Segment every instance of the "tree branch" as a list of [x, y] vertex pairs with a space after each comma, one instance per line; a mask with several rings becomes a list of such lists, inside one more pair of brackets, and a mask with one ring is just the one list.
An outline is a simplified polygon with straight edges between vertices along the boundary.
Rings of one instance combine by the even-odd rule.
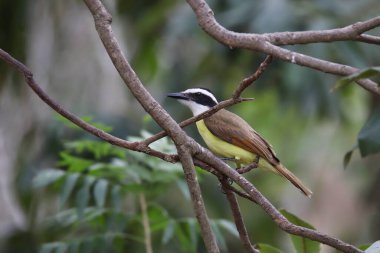
[[152, 243], [151, 238], [151, 233], [149, 221], [147, 206], [146, 199], [144, 193], [140, 193], [139, 195], [139, 199], [142, 216], [142, 220], [144, 235], [144, 241], [146, 252], [147, 253], [153, 253]]
[[[195, 122], [208, 117], [220, 110], [235, 104], [240, 103], [246, 101], [252, 101], [254, 98], [241, 98], [241, 93], [249, 86], [260, 77], [272, 61], [272, 56], [267, 56], [264, 61], [260, 64], [259, 68], [255, 72], [255, 73], [248, 77], [242, 80], [238, 86], [233, 93], [232, 98], [218, 103], [217, 105], [202, 113], [196, 116], [190, 118], [179, 123], [179, 127], [183, 128]], [[150, 137], [143, 141], [144, 145], [148, 145], [166, 136], [168, 134], [164, 131], [162, 131]]]
[[[258, 34], [236, 33], [228, 30], [219, 24], [215, 19], [211, 9], [204, 0], [186, 0], [192, 8], [202, 29], [212, 37], [221, 43], [226, 45], [231, 48], [242, 48], [264, 53], [285, 61], [302, 66], [308, 67], [314, 69], [327, 73], [345, 76], [352, 74], [360, 70], [359, 69], [346, 65], [331, 62], [288, 50], [272, 44], [268, 37], [273, 36], [276, 40], [294, 44], [298, 44], [296, 40], [291, 38], [293, 36], [300, 38], [300, 42], [308, 42], [302, 32], [266, 34], [262, 35]], [[352, 30], [356, 31], [350, 33], [355, 35], [349, 38], [352, 40], [356, 40], [360, 34], [356, 32], [369, 30], [380, 25], [380, 16], [364, 23], [364, 25], [358, 23], [348, 28], [342, 28], [348, 30]], [[380, 95], [380, 87], [374, 82], [368, 79], [364, 79], [356, 82], [365, 89], [373, 93]], [[319, 36], [317, 31], [315, 32], [310, 32], [314, 38], [309, 40], [310, 42]], [[331, 31], [322, 31], [331, 37]], [[359, 29], [354, 28], [359, 26]], [[372, 37], [372, 43], [374, 41]]]
[[258, 250], [253, 247], [250, 241], [250, 239], [244, 223], [236, 197], [229, 187], [229, 183], [225, 177], [219, 181], [222, 183], [222, 188], [226, 194], [228, 202], [229, 202], [232, 213], [236, 227], [239, 233], [240, 238], [246, 251], [250, 253], [260, 253]]
[[[257, 204], [261, 206], [278, 226], [286, 232], [305, 237], [324, 243], [344, 252], [363, 252], [352, 246], [342, 241], [316, 231], [297, 226], [291, 223], [248, 181], [237, 172], [228, 166], [209, 151], [203, 148], [187, 135], [153, 97], [148, 93], [127, 61], [124, 56], [113, 33], [110, 25], [111, 17], [99, 0], [85, 0], [86, 3], [94, 17], [96, 28], [103, 43], [108, 53], [116, 68], [132, 93], [142, 106], [152, 117], [169, 135], [175, 143], [179, 154], [192, 198], [192, 203], [201, 228], [203, 238], [208, 252], [219, 252], [209, 223], [198, 183], [194, 174], [193, 161], [192, 156], [211, 167], [220, 174], [227, 176], [239, 185]], [[22, 73], [23, 73], [28, 84], [41, 99], [56, 111], [87, 131], [106, 139], [113, 136], [93, 127], [82, 121], [74, 115], [62, 109], [61, 106], [49, 98], [45, 92], [36, 84], [30, 71], [22, 64], [16, 61], [2, 50], [0, 50], [0, 57]], [[179, 157], [171, 156], [172, 160], [165, 154], [158, 154], [148, 150], [144, 143], [126, 142], [122, 145], [129, 149], [144, 152], [150, 155], [165, 158], [169, 161], [173, 161]], [[188, 0], [188, 2], [199, 3], [203, 4], [202, 8], [206, 6], [206, 12], [211, 11], [204, 1]], [[208, 20], [213, 27], [217, 29], [225, 29], [214, 25], [212, 21]], [[113, 144], [117, 144], [113, 138], [107, 140]], [[294, 61], [299, 54], [296, 54], [290, 61]], [[271, 48], [270, 43], [267, 42], [263, 44]], [[227, 36], [227, 41], [232, 38]], [[237, 35], [233, 33], [228, 35]], [[270, 54], [276, 56], [276, 54]]]
[[217, 245], [215, 236], [211, 228], [203, 200], [199, 184], [196, 175], [193, 161], [188, 149], [185, 145], [177, 146], [178, 154], [181, 162], [184, 169], [185, 178], [189, 189], [192, 200], [193, 208], [196, 216], [200, 224], [201, 231], [207, 250], [211, 253], [219, 253], [220, 251]]
[[211, 226], [209, 222], [198, 182], [196, 179], [191, 154], [192, 151], [188, 143], [197, 143], [189, 137], [185, 133], [164, 109], [151, 95], [145, 88], [132, 68], [126, 59], [112, 31], [111, 22], [112, 18], [100, 0], [84, 0], [94, 18], [96, 29], [103, 44], [108, 54], [121, 77], [133, 95], [139, 102], [146, 112], [148, 112], [157, 123], [161, 127], [166, 131], [173, 140], [176, 146], [185, 175], [186, 180], [191, 194], [191, 199], [195, 213], [201, 228], [202, 237], [204, 241], [207, 251], [211, 253], [218, 253], [219, 251]]
[[178, 161], [178, 156], [166, 154], [153, 149], [152, 149], [143, 143], [137, 142], [130, 142], [116, 137], [108, 133], [89, 124], [81, 119], [77, 116], [70, 112], [66, 110], [58, 103], [49, 96], [38, 84], [34, 79], [33, 74], [25, 65], [14, 58], [4, 50], [0, 49], [0, 59], [1, 59], [13, 67], [24, 76], [26, 82], [29, 86], [40, 98], [42, 100], [54, 110], [61, 115], [82, 129], [107, 142], [114, 145], [135, 151], [142, 152], [159, 158], [169, 162], [174, 163]]
[[275, 45], [284, 45], [307, 44], [311, 43], [332, 42], [339, 41], [356, 40], [361, 41], [357, 38], [360, 36], [368, 37], [369, 35], [362, 34], [365, 32], [380, 26], [380, 16], [362, 22], [358, 22], [354, 24], [341, 28], [325, 30], [313, 31], [282, 32], [268, 33], [262, 35], [265, 40]]
[[380, 37], [371, 35], [362, 34], [362, 35], [357, 36], [357, 39], [355, 40], [365, 42], [371, 44], [380, 45]]
[[207, 150], [203, 150], [203, 152], [200, 151], [195, 154], [195, 157], [229, 178], [236, 183], [262, 208], [281, 229], [289, 233], [305, 237], [317, 241], [335, 248], [343, 252], [350, 253], [364, 253], [355, 247], [340, 240], [320, 232], [295, 225], [288, 221], [266, 198], [245, 178], [236, 171], [219, 159], [215, 159], [213, 154]]

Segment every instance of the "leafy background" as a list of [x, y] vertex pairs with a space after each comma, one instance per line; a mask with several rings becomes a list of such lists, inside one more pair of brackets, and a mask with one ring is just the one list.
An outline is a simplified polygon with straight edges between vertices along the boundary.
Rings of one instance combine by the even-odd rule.
[[[139, 196], [143, 192], [148, 203], [154, 238], [155, 252], [185, 251], [202, 252], [191, 210], [178, 168], [168, 173], [159, 170], [172, 166], [155, 160], [153, 169], [161, 171], [152, 176], [142, 168], [136, 169], [128, 162], [134, 155], [97, 142], [91, 136], [67, 126], [27, 88], [22, 79], [4, 63], [0, 63], [0, 166], [2, 174], [0, 182], [0, 235], [3, 252], [30, 252], [55, 242], [66, 242], [80, 234], [97, 239], [98, 234], [87, 233], [110, 228], [120, 251], [126, 241], [134, 252], [143, 251]], [[373, 242], [380, 237], [380, 187], [379, 157], [378, 152], [379, 98], [354, 85], [344, 85], [332, 92], [338, 77], [310, 70], [275, 60], [262, 78], [243, 95], [256, 98], [255, 102], [242, 104], [229, 108], [244, 118], [272, 143], [280, 157], [314, 192], [313, 200], [307, 200], [282, 179], [271, 174], [255, 172], [247, 177], [277, 206], [282, 207], [314, 225], [317, 229], [357, 245]], [[92, 18], [82, 1], [14, 0], [0, 0], [0, 47], [27, 64], [35, 74], [36, 80], [63, 106], [81, 116], [92, 115], [96, 122], [102, 122], [113, 127], [110, 131], [119, 137], [140, 136], [142, 128], [153, 133], [159, 130], [133, 99], [109, 60], [95, 32]], [[165, 98], [166, 93], [196, 86], [210, 87], [220, 99], [227, 99], [239, 81], [254, 71], [264, 56], [244, 50], [226, 48], [209, 37], [200, 29], [190, 8], [182, 1], [109, 1], [104, 1], [113, 16], [113, 28], [134, 68], [148, 89], [179, 122], [191, 115], [188, 110]], [[380, 4], [377, 0], [315, 1], [271, 0], [267, 1], [225, 0], [221, 1], [208, 1], [221, 24], [234, 31], [251, 32], [269, 32], [335, 28], [378, 15]], [[350, 42], [289, 46], [290, 49], [325, 59], [348, 64], [361, 68], [379, 65], [380, 54], [377, 46]], [[241, 250], [241, 246], [228, 222], [231, 218], [225, 198], [213, 177], [201, 174], [201, 183], [210, 217], [216, 222], [228, 250]], [[287, 235], [280, 231], [260, 209], [245, 201], [240, 201], [246, 223], [255, 241], [281, 248], [285, 253], [293, 250]], [[152, 183], [152, 177], [159, 182], [159, 186], [140, 187], [139, 182], [129, 183], [128, 187], [119, 185], [132, 176], [128, 173], [138, 173], [133, 177]], [[350, 160], [344, 170], [343, 161], [346, 153], [352, 149]], [[193, 126], [185, 130], [202, 143]], [[119, 231], [132, 234], [132, 238], [120, 237]], [[43, 174], [53, 172], [51, 184]], [[170, 239], [170, 232], [175, 243], [163, 243], [164, 238]], [[329, 248], [322, 246], [322, 252], [333, 252]], [[64, 250], [67, 245], [59, 244], [59, 249]], [[153, 224], [154, 219], [165, 224]], [[98, 248], [89, 242], [88, 247]], [[372, 32], [378, 35], [379, 29]]]

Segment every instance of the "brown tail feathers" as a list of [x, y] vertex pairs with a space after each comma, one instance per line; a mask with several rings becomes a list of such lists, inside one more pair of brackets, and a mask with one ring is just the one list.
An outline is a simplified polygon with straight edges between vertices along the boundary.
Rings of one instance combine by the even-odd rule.
[[284, 166], [281, 164], [277, 164], [279, 165], [274, 166], [278, 173], [283, 176], [287, 179], [296, 187], [302, 191], [307, 197], [311, 198], [312, 194], [312, 191], [307, 188], [301, 181], [300, 179], [299, 179], [290, 171]]

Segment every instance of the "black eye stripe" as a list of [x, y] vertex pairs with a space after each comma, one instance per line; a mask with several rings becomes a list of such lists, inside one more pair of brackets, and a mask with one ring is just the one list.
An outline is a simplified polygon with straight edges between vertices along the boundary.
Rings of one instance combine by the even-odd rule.
[[200, 92], [196, 92], [198, 93], [194, 93], [188, 94], [189, 98], [194, 101], [198, 103], [199, 104], [211, 107], [216, 105], [217, 104], [212, 98], [207, 95], [204, 94]]

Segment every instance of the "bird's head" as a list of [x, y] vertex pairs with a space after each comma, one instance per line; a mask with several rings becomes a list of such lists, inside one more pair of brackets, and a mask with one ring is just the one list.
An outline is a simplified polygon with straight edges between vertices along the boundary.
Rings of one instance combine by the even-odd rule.
[[185, 105], [190, 108], [194, 115], [195, 116], [200, 114], [214, 106], [218, 104], [218, 102], [215, 97], [211, 92], [210, 90], [203, 88], [191, 88], [184, 91], [175, 93], [170, 93], [166, 96], [176, 99], [181, 103]]

